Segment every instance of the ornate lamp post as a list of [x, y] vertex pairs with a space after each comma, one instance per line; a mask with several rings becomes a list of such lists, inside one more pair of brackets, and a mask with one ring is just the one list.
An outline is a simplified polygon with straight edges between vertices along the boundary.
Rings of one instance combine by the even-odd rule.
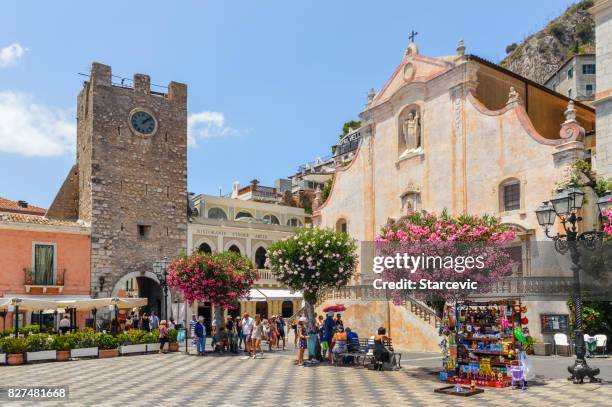
[[[588, 376], [591, 382], [598, 382], [602, 380], [594, 377], [600, 373], [600, 368], [590, 368], [585, 359], [586, 349], [582, 327], [582, 302], [580, 280], [581, 267], [580, 262], [581, 253], [578, 247], [579, 244], [593, 250], [603, 238], [603, 232], [594, 230], [579, 233], [577, 224], [583, 219], [576, 213], [582, 208], [584, 201], [584, 192], [574, 186], [568, 188], [560, 191], [549, 201], [545, 202], [535, 211], [540, 226], [544, 228], [546, 236], [553, 240], [555, 249], [559, 253], [564, 254], [569, 251], [572, 264], [571, 268], [573, 273], [574, 283], [574, 291], [573, 299], [575, 307], [575, 347], [576, 359], [573, 366], [569, 366], [568, 370], [572, 376], [568, 379], [577, 384], [583, 383], [584, 377]], [[565, 234], [551, 235], [549, 230], [554, 224], [557, 217], [563, 227]], [[599, 210], [603, 211], [611, 202], [602, 200], [606, 197], [598, 201]]]
[[153, 264], [153, 269], [155, 274], [159, 281], [161, 287], [163, 291], [164, 297], [163, 319], [168, 319], [167, 306], [168, 291], [167, 278], [167, 269], [169, 262], [168, 258], [164, 257], [162, 260], [158, 261]]

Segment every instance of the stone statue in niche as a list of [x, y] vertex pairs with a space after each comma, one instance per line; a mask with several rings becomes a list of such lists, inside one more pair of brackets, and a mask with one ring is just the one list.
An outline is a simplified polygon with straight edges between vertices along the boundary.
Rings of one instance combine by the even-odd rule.
[[406, 150], [413, 150], [418, 149], [421, 145], [421, 135], [420, 116], [418, 111], [414, 110], [409, 112], [407, 116], [404, 120], [402, 126], [402, 132], [406, 148]]

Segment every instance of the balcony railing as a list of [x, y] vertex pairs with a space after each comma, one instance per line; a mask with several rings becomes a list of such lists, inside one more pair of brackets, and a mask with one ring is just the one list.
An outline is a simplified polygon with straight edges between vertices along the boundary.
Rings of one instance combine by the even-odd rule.
[[64, 284], [64, 277], [67, 269], [57, 269], [54, 281], [50, 282], [44, 282], [36, 281], [32, 268], [23, 268], [24, 276], [24, 282], [25, 288], [27, 293], [59, 293], [63, 292]]
[[257, 272], [258, 277], [256, 281], [257, 283], [262, 284], [280, 284], [275, 275], [270, 270], [264, 269], [258, 269]]

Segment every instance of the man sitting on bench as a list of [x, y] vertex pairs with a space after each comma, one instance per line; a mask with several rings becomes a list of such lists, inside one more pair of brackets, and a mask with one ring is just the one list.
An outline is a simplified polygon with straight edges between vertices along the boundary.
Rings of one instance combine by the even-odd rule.
[[361, 349], [360, 348], [359, 338], [357, 333], [351, 330], [348, 326], [345, 330], [345, 331], [347, 335], [348, 347], [348, 351], [349, 353], [353, 352], [357, 352]]

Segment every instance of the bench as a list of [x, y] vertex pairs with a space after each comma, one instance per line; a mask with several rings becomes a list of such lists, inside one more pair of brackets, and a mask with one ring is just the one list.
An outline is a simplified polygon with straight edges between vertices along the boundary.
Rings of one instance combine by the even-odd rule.
[[[377, 361], [373, 352], [373, 346], [370, 346], [369, 339], [363, 338], [359, 338], [359, 349], [336, 354], [333, 355], [333, 362], [334, 366], [346, 365], [344, 364], [348, 356], [354, 358], [354, 364], [358, 366], [362, 366], [365, 368], [369, 366], [373, 366], [379, 370], [383, 370], [385, 367], [382, 362]], [[385, 341], [385, 346], [390, 354], [390, 369], [401, 369], [401, 362], [402, 354], [393, 350], [392, 341], [390, 340]]]

